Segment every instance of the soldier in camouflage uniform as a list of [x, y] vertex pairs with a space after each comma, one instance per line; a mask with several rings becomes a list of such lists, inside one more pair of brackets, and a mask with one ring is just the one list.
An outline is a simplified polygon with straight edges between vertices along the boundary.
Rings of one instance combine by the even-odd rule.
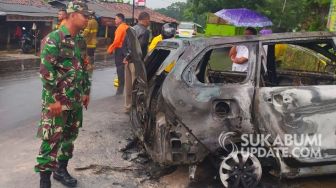
[[89, 13], [86, 5], [81, 2], [70, 2], [67, 7], [68, 17], [66, 23], [57, 30], [52, 32], [42, 41], [41, 50], [41, 58], [40, 75], [43, 83], [42, 98], [42, 113], [37, 135], [43, 140], [40, 149], [35, 168], [35, 172], [40, 172], [40, 187], [51, 187], [50, 176], [53, 171], [53, 178], [68, 186], [76, 186], [77, 180], [70, 175], [67, 170], [68, 160], [71, 159], [74, 147], [73, 143], [77, 137], [79, 128], [82, 126], [83, 113], [82, 112], [82, 105], [86, 108], [89, 102], [90, 86], [91, 85], [84, 55], [80, 52], [85, 52], [85, 41], [79, 34], [80, 30], [84, 29], [87, 25]]

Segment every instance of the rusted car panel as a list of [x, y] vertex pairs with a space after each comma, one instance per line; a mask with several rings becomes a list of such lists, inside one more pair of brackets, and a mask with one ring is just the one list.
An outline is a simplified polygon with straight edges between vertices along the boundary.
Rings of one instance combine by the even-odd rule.
[[[276, 158], [280, 176], [289, 178], [336, 173], [336, 132], [336, 81], [335, 70], [336, 57], [332, 52], [335, 48], [334, 38], [336, 33], [316, 32], [314, 33], [288, 33], [259, 37], [253, 37], [249, 36], [241, 37], [198, 39], [183, 41], [171, 40], [167, 42], [176, 44], [174, 48], [167, 47], [163, 42], [158, 48], [171, 50], [170, 55], [157, 67], [149, 70], [156, 71], [154, 76], [143, 79], [138, 79], [134, 85], [133, 96], [133, 106], [131, 116], [132, 124], [153, 160], [164, 165], [187, 164], [191, 165], [199, 163], [208, 155], [213, 155], [221, 146], [220, 140], [225, 133], [235, 133], [232, 135], [251, 134], [269, 134], [275, 137], [280, 136], [283, 140], [286, 134], [322, 135], [321, 149], [322, 157], [304, 157]], [[281, 83], [289, 86], [281, 86], [275, 82], [264, 80], [268, 77], [272, 80], [272, 72], [270, 64], [276, 43], [297, 44], [308, 49], [326, 57], [325, 71], [330, 65], [332, 71], [321, 73], [316, 72], [278, 71], [276, 76], [285, 78], [291, 81]], [[208, 61], [206, 56], [218, 48], [226, 48], [239, 44], [245, 44], [249, 51], [249, 71], [245, 73], [208, 70], [202, 63]], [[246, 160], [249, 154], [243, 153], [237, 153], [230, 158], [236, 161], [240, 158]], [[225, 81], [219, 83], [207, 80], [211, 75]], [[167, 72], [164, 68], [173, 61], [176, 61], [175, 67]], [[228, 174], [221, 174], [221, 179], [224, 185], [227, 185]], [[147, 75], [149, 61], [145, 63], [143, 75]], [[225, 77], [240, 78], [235, 83]], [[280, 66], [273, 58], [273, 68]], [[231, 169], [224, 162], [221, 167]], [[321, 45], [317, 41], [328, 41]], [[251, 161], [259, 160], [252, 156]], [[201, 70], [207, 74], [200, 75]], [[264, 50], [268, 44], [268, 51]], [[272, 146], [267, 149], [272, 151]], [[299, 82], [295, 83], [298, 77]]]

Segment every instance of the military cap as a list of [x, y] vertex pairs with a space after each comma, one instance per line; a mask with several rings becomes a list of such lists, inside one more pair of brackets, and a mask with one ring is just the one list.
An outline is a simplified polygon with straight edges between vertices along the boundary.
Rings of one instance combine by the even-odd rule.
[[74, 2], [69, 2], [67, 6], [67, 10], [66, 11], [68, 14], [76, 12], [89, 16], [90, 14], [88, 8], [88, 7], [84, 2], [80, 1], [72, 1]]

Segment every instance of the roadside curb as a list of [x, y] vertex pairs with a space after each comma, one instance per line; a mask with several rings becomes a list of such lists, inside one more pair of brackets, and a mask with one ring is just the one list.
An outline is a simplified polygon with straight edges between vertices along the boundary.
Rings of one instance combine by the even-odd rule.
[[[40, 65], [40, 59], [37, 55], [33, 58], [17, 59], [9, 59], [1, 61], [0, 62], [0, 74], [5, 73], [13, 72], [17, 72], [21, 71], [38, 69]], [[111, 62], [114, 62], [114, 57], [113, 55], [109, 55], [104, 52], [100, 52], [95, 54], [95, 61], [101, 61], [105, 62], [103, 64], [111, 65]]]

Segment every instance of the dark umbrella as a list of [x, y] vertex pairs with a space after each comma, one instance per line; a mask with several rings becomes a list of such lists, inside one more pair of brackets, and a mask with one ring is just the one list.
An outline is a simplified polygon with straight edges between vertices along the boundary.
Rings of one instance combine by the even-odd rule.
[[215, 13], [215, 15], [236, 26], [245, 27], [262, 27], [269, 26], [273, 25], [273, 24], [270, 19], [257, 12], [244, 8], [240, 8], [238, 9], [223, 9]]

